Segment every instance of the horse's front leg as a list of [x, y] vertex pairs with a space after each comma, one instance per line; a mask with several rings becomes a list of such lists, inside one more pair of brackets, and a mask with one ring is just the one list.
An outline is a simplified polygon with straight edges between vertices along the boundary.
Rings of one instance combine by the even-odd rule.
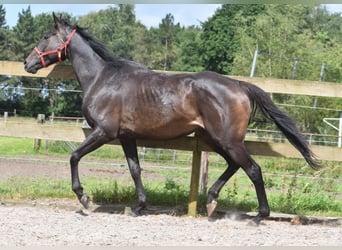
[[127, 139], [129, 140], [124, 139], [126, 140], [120, 140], [123, 149], [126, 157], [131, 175], [134, 181], [138, 196], [138, 205], [134, 210], [135, 214], [140, 214], [142, 210], [146, 208], [146, 196], [142, 182], [141, 177], [141, 170], [138, 157], [137, 149], [136, 140], [132, 139]]
[[85, 155], [95, 150], [111, 140], [106, 135], [102, 130], [97, 128], [98, 129], [94, 129], [92, 133], [88, 135], [84, 142], [73, 152], [70, 159], [71, 173], [72, 185], [72, 189], [76, 194], [80, 202], [85, 208], [89, 208], [90, 199], [88, 195], [83, 194], [83, 188], [80, 182], [79, 177], [78, 168], [78, 164], [81, 158]]

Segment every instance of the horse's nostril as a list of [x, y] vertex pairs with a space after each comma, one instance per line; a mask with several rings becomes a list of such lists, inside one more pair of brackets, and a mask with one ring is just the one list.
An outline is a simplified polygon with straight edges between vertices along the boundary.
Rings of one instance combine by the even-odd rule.
[[25, 61], [24, 59], [24, 65], [28, 64], [27, 63], [26, 59]]

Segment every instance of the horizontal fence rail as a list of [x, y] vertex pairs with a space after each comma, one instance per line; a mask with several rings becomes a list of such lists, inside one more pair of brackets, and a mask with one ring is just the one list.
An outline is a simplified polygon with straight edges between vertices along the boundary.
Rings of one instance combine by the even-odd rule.
[[[12, 122], [8, 120], [0, 121], [0, 136], [28, 138], [62, 141], [67, 141], [82, 142], [91, 131], [91, 129], [73, 125], [41, 124], [34, 123], [30, 124], [26, 123]], [[260, 87], [270, 93], [277, 93], [303, 95], [331, 97], [342, 98], [342, 84], [338, 84], [323, 82], [300, 81], [279, 79], [269, 79], [253, 77], [230, 76], [231, 78], [252, 83]], [[145, 140], [137, 140], [138, 146], [144, 147], [170, 149], [192, 151], [192, 166], [190, 186], [190, 195], [188, 209], [189, 215], [196, 215], [197, 199], [199, 185], [201, 158], [202, 151], [210, 152], [212, 149], [196, 136], [187, 136], [167, 141]], [[0, 61], [0, 75], [20, 76], [67, 79], [76, 79], [72, 67], [68, 65], [59, 64], [42, 69], [34, 75], [26, 72], [21, 62], [4, 61]], [[289, 143], [284, 143], [266, 142], [247, 140], [246, 145], [249, 152], [253, 155], [259, 155], [281, 157], [302, 158], [296, 149]], [[317, 155], [319, 159], [325, 160], [342, 161], [342, 148], [323, 146], [311, 145], [313, 152]], [[158, 71], [165, 74], [185, 73], [183, 72], [174, 72]], [[109, 143], [119, 145], [118, 140]]]
[[[328, 97], [342, 97], [342, 84], [338, 84], [326, 82], [295, 80], [279, 79], [274, 79], [254, 77], [228, 76], [241, 81], [246, 81], [254, 84], [260, 87], [267, 92], [272, 93], [294, 94], [299, 95], [304, 95]], [[0, 75], [8, 75], [19, 76], [51, 78], [72, 79], [76, 79], [73, 69], [70, 65], [64, 65], [60, 64], [49, 66], [48, 68], [44, 68], [40, 70], [34, 75], [25, 71], [22, 62], [4, 61], [0, 61]], [[185, 72], [179, 72], [157, 71], [157, 72], [169, 74], [183, 73]]]
[[[38, 139], [49, 140], [62, 141], [83, 142], [87, 135], [91, 132], [91, 128], [82, 128], [81, 126], [71, 125], [48, 125], [46, 124], [11, 122], [9, 118], [7, 122], [5, 122], [0, 120], [0, 136]], [[186, 136], [175, 139], [167, 140], [137, 140], [138, 146], [152, 148], [158, 148], [191, 151], [200, 151], [213, 152], [211, 148], [197, 136]], [[266, 142], [248, 140], [244, 142], [250, 154], [257, 155], [277, 157], [302, 158], [300, 154], [290, 143]], [[311, 145], [312, 149], [319, 159], [323, 160], [342, 161], [342, 149], [337, 147]], [[120, 145], [119, 140], [114, 140], [108, 144]]]

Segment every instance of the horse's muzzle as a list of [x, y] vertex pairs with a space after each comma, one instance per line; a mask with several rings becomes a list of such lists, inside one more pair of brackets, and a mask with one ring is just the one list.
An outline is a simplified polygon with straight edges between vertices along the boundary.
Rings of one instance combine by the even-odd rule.
[[24, 67], [25, 71], [29, 72], [27, 73], [31, 73], [33, 74], [37, 73], [38, 69], [39, 69], [39, 65], [37, 64], [32, 64], [28, 63], [27, 58], [24, 62]]

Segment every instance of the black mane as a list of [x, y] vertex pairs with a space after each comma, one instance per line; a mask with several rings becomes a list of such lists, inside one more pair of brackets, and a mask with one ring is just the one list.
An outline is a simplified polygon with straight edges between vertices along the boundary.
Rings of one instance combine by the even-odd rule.
[[111, 52], [108, 49], [106, 45], [97, 39], [85, 28], [83, 28], [77, 25], [75, 26], [70, 25], [67, 20], [63, 19], [63, 22], [73, 28], [73, 29], [76, 28], [78, 34], [82, 36], [88, 43], [93, 50], [105, 61], [112, 64], [116, 67], [120, 67], [128, 64], [132, 65], [136, 67], [148, 69], [146, 67], [140, 64], [130, 60], [119, 57], [117, 57], [113, 56]]
[[89, 44], [92, 49], [101, 57], [104, 61], [113, 63], [117, 63], [117, 62], [122, 60], [122, 58], [114, 57], [109, 51], [106, 45], [101, 42], [92, 36], [87, 30], [87, 29], [77, 26], [76, 27], [77, 33], [83, 37]]

